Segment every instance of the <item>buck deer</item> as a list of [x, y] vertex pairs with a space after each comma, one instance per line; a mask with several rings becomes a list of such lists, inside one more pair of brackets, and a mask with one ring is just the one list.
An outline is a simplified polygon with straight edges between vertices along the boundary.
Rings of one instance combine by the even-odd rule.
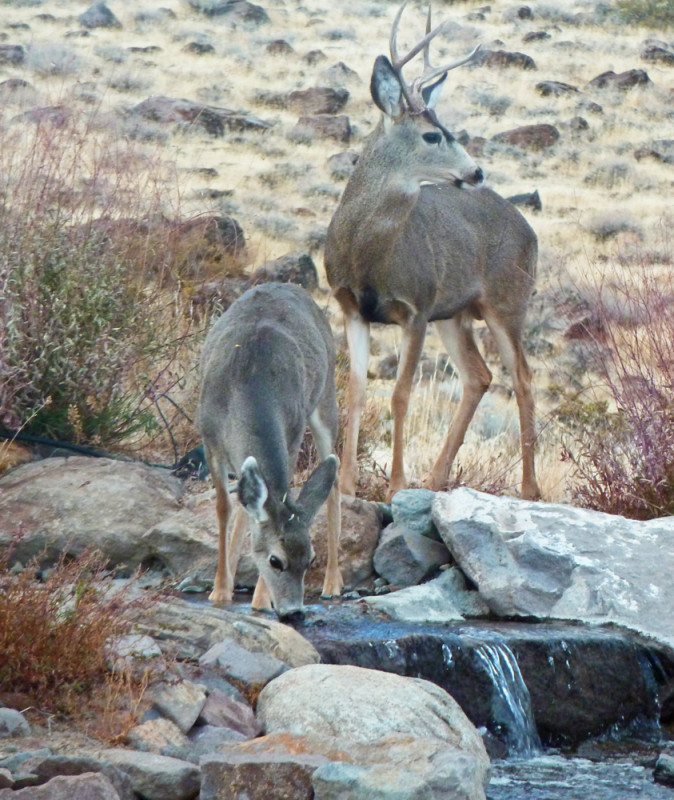
[[[220, 606], [231, 602], [242, 539], [248, 518], [252, 521], [252, 553], [259, 575], [251, 606], [256, 609], [273, 606], [281, 620], [303, 615], [304, 576], [314, 556], [309, 527], [317, 511], [327, 498], [328, 536], [328, 558], [323, 595], [338, 595], [343, 587], [338, 561], [338, 543], [340, 531], [340, 495], [336, 480], [339, 459], [333, 454], [338, 418], [334, 381], [335, 351], [331, 328], [322, 312], [308, 294], [297, 285], [269, 283], [246, 291], [216, 322], [208, 334], [202, 354], [202, 379], [198, 417], [207, 459], [215, 486], [219, 536], [218, 566], [210, 601]], [[289, 487], [307, 424], [310, 428], [321, 462], [306, 482], [296, 501], [290, 499]], [[230, 534], [228, 528], [232, 507], [227, 488], [229, 472], [238, 475], [239, 506]]]
[[[537, 236], [513, 205], [488, 188], [479, 188], [484, 174], [439, 120], [434, 108], [448, 71], [470, 61], [478, 50], [452, 63], [437, 67], [430, 64], [429, 44], [443, 26], [431, 30], [430, 9], [425, 37], [404, 56], [398, 54], [397, 35], [404, 2], [394, 20], [390, 37], [391, 60], [382, 55], [376, 59], [371, 80], [372, 99], [384, 115], [364, 148], [329, 226], [325, 248], [325, 265], [329, 283], [343, 311], [350, 359], [348, 414], [340, 480], [343, 493], [354, 494], [357, 480], [357, 443], [361, 415], [364, 407], [371, 323], [398, 324], [402, 329], [401, 353], [392, 400], [394, 430], [389, 495], [406, 486], [403, 459], [403, 425], [428, 323], [433, 322], [464, 384], [461, 400], [438, 457], [425, 484], [435, 491], [447, 487], [451, 466], [476, 409], [491, 380], [491, 374], [477, 348], [473, 332], [473, 319], [484, 320], [492, 333], [504, 363], [512, 375], [519, 412], [523, 470], [522, 497], [539, 498], [534, 466], [535, 425], [531, 378], [522, 343], [524, 317], [533, 287], [537, 257]], [[402, 68], [423, 50], [424, 68], [421, 76], [406, 84]]]

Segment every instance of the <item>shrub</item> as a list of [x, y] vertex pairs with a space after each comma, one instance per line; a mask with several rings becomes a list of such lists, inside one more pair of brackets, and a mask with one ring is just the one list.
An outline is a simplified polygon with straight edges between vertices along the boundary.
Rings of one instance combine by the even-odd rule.
[[145, 597], [132, 600], [129, 583], [121, 590], [111, 594], [111, 577], [104, 572], [104, 561], [100, 554], [89, 552], [68, 563], [63, 557], [45, 578], [38, 577], [36, 562], [17, 575], [7, 570], [11, 547], [0, 554], [0, 703], [13, 707], [30, 707], [63, 715], [81, 714], [92, 692], [109, 682], [114, 685], [120, 681], [134, 682], [130, 676], [110, 678], [108, 665], [110, 638], [131, 633], [135, 615], [149, 600]]
[[137, 151], [132, 144], [119, 144], [75, 121], [56, 126], [46, 122], [30, 127], [15, 126], [0, 136], [0, 425], [62, 440], [111, 445], [133, 434], [157, 432], [159, 424], [149, 401], [159, 391], [165, 391], [169, 368], [181, 354], [189, 330], [187, 318], [176, 306], [173, 285], [182, 277], [175, 274], [163, 213], [170, 179], [162, 165]]
[[622, 21], [631, 24], [641, 24], [645, 26], [662, 30], [669, 26], [674, 25], [674, 8], [670, 0], [617, 0], [616, 7]]
[[674, 282], [655, 273], [630, 273], [619, 289], [624, 313], [615, 315], [615, 296], [609, 299], [607, 291], [599, 293], [594, 311], [600, 324], [588, 332], [588, 347], [592, 356], [592, 366], [599, 379], [593, 398], [589, 400], [582, 395], [566, 395], [557, 410], [557, 416], [567, 433], [562, 457], [574, 464], [577, 480], [573, 498], [586, 507], [639, 519], [646, 519], [674, 514], [674, 347]]

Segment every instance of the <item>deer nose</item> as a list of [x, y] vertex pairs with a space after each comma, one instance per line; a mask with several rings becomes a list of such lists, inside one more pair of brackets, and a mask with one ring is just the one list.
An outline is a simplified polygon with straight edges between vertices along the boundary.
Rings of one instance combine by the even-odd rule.
[[481, 185], [484, 181], [484, 173], [481, 167], [476, 167], [472, 174], [473, 175], [466, 176], [465, 181], [475, 186]]
[[302, 622], [305, 618], [305, 614], [304, 610], [300, 609], [296, 609], [285, 614], [279, 614], [279, 618], [282, 622], [290, 624], [294, 624]]

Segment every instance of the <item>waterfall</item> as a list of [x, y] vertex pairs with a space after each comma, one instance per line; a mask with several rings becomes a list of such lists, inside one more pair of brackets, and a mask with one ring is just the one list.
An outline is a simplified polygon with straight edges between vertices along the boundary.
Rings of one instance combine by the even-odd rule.
[[515, 656], [507, 645], [500, 642], [479, 645], [475, 652], [476, 661], [488, 674], [494, 687], [493, 720], [498, 730], [494, 731], [507, 745], [511, 755], [531, 757], [541, 750], [541, 744], [533, 717], [529, 692], [524, 682]]

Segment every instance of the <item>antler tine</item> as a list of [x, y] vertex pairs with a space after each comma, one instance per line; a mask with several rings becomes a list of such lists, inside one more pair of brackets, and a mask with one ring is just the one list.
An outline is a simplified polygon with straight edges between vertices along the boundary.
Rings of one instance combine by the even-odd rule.
[[397, 32], [400, 20], [408, 0], [404, 0], [394, 19], [390, 37], [390, 44], [391, 60], [394, 67], [400, 76], [401, 68], [415, 57], [420, 51], [428, 49], [428, 45], [432, 39], [440, 33], [446, 23], [442, 23], [433, 30], [427, 30], [426, 36], [415, 45], [408, 53], [401, 57], [398, 52], [397, 45]]
[[469, 54], [442, 66], [434, 67], [430, 64], [430, 60], [427, 48], [424, 59], [425, 65], [424, 73], [413, 82], [413, 86], [418, 88], [442, 74], [446, 73], [467, 63], [474, 59], [475, 56], [482, 46], [479, 43]]
[[[424, 49], [424, 71], [428, 70], [432, 68], [430, 61], [430, 47], [428, 42]], [[432, 27], [432, 9], [430, 3], [428, 7], [426, 30], [426, 35], [430, 34]]]

